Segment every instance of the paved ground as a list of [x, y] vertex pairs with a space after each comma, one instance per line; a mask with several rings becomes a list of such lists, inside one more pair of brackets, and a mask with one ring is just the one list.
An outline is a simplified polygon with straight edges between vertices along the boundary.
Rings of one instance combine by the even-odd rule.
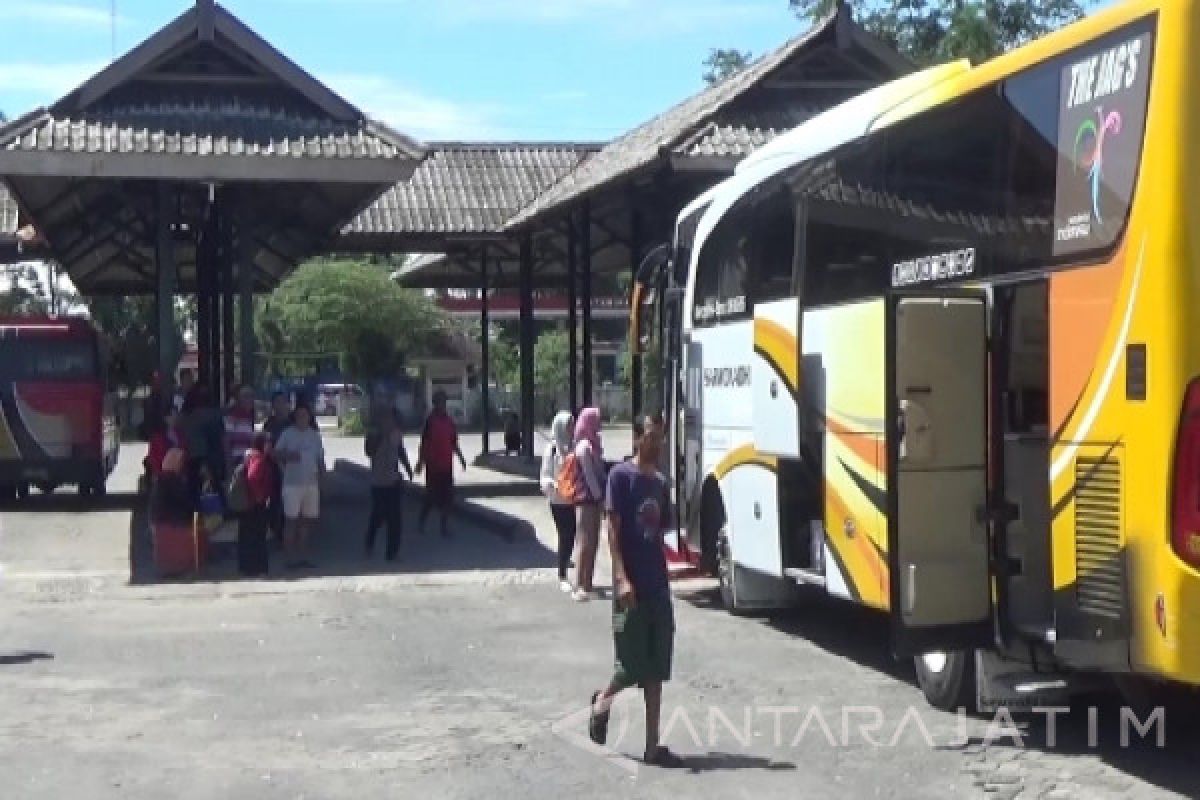
[[[696, 581], [679, 587], [676, 677], [666, 692], [670, 744], [689, 757], [689, 769], [675, 774], [636, 767], [641, 714], [633, 701], [614, 717], [614, 751], [598, 754], [583, 744], [585, 698], [608, 675], [607, 603], [573, 604], [554, 586], [548, 514], [539, 498], [520, 493], [492, 472], [472, 471], [463, 478], [465, 493], [489, 507], [531, 520], [539, 533], [509, 542], [465, 519], [456, 519], [452, 541], [410, 534], [398, 569], [363, 558], [364, 488], [344, 476], [332, 482], [315, 574], [261, 581], [238, 581], [219, 563], [205, 582], [160, 584], [140, 572], [137, 536], [130, 545], [132, 488], [139, 454], [129, 447], [105, 511], [62, 498], [38, 498], [0, 521], [0, 784], [5, 798], [86, 798], [671, 797], [1103, 798], [1196, 796], [1200, 780], [1193, 745], [1119, 747], [1115, 710], [1101, 702], [1097, 747], [1089, 746], [1084, 708], [1060, 723], [1054, 748], [1036, 726], [1021, 748], [982, 721], [927, 710], [909, 672], [887, 656], [885, 621], [859, 609], [813, 596], [792, 613], [767, 619], [735, 619], [715, 609], [711, 585]], [[361, 459], [361, 441], [329, 437], [330, 457]]]

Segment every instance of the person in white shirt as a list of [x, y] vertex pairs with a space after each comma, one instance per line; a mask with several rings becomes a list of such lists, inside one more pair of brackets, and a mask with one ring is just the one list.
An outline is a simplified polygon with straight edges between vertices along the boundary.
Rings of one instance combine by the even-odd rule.
[[326, 470], [323, 446], [319, 432], [313, 422], [311, 410], [305, 405], [298, 405], [294, 413], [294, 423], [281, 434], [273, 452], [282, 469], [283, 475], [282, 498], [286, 521], [284, 539], [285, 564], [289, 568], [311, 568], [315, 566], [308, 558], [308, 541], [320, 515], [320, 486]]
[[552, 439], [544, 451], [540, 476], [540, 483], [543, 492], [548, 499], [558, 538], [558, 575], [562, 592], [571, 592], [575, 588], [566, 576], [575, 543], [577, 524], [575, 510], [570, 500], [560, 495], [557, 485], [557, 479], [566, 457], [572, 451], [574, 418], [568, 410], [557, 413], [552, 423]]

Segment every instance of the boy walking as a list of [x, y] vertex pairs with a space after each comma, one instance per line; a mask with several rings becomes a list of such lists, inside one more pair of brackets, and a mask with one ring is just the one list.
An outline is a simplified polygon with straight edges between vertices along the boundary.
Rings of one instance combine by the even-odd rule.
[[467, 466], [459, 445], [457, 427], [446, 410], [447, 398], [445, 393], [439, 390], [433, 394], [433, 409], [427, 418], [423, 429], [415, 472], [419, 474], [427, 467], [425, 496], [420, 515], [420, 526], [423, 531], [430, 511], [436, 507], [441, 513], [441, 536], [449, 537], [448, 517], [454, 494], [453, 462], [456, 455], [464, 471]]
[[613, 632], [616, 660], [615, 672], [607, 687], [592, 694], [589, 735], [596, 744], [605, 744], [612, 702], [620, 692], [635, 685], [643, 688], [646, 712], [646, 742], [644, 760], [646, 764], [671, 768], [684, 767], [683, 761], [659, 742], [662, 684], [670, 678], [674, 635], [674, 621], [667, 567], [663, 550], [663, 538], [670, 516], [668, 484], [657, 467], [662, 448], [663, 424], [659, 418], [645, 418], [634, 459], [615, 466], [608, 476], [605, 507], [609, 524], [608, 535], [614, 582]]

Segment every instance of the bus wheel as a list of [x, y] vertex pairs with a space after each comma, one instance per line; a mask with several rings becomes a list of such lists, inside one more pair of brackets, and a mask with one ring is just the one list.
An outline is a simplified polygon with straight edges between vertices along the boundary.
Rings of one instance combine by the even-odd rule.
[[716, 572], [722, 603], [726, 610], [736, 613], [735, 569], [728, 537], [728, 526], [723, 524], [717, 534], [716, 543], [716, 553], [717, 557]]
[[973, 709], [975, 704], [975, 651], [968, 651], [931, 652], [915, 657], [914, 661], [918, 683], [930, 705], [943, 711], [954, 711], [960, 708]]
[[21, 483], [16, 485], [16, 492], [18, 499], [24, 500], [28, 498], [30, 494], [30, 485], [27, 483]]
[[40, 482], [35, 485], [41, 493], [45, 495], [49, 495], [53, 493], [57, 487], [56, 483], [46, 481], [48, 482]]

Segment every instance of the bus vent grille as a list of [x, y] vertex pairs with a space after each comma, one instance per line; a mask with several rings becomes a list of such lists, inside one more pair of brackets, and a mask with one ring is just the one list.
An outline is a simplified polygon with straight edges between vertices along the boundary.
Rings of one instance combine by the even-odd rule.
[[1076, 590], [1079, 609], [1086, 613], [1116, 619], [1122, 618], [1124, 611], [1124, 573], [1121, 548], [1121, 468], [1118, 461], [1106, 458], [1079, 458], [1076, 463], [1075, 524]]

